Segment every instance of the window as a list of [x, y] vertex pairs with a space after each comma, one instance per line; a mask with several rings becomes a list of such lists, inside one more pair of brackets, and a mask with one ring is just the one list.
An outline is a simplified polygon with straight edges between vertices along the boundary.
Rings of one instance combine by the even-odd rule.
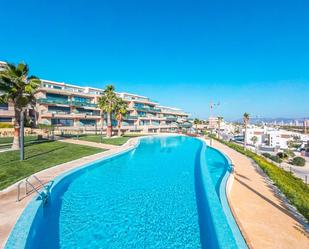
[[150, 121], [148, 120], [141, 120], [140, 123], [141, 126], [148, 125], [150, 124]]
[[122, 126], [134, 126], [134, 121], [128, 120], [129, 121], [124, 121], [122, 122]]
[[0, 110], [8, 110], [8, 104], [7, 103], [4, 103], [0, 104]]
[[61, 126], [73, 126], [73, 120], [69, 119], [51, 119], [51, 123], [52, 125]]
[[80, 125], [83, 126], [95, 126], [96, 125], [96, 121], [94, 120], [80, 119]]
[[75, 96], [74, 99], [74, 101], [85, 103], [90, 103], [90, 99], [88, 98], [79, 97]]
[[2, 117], [0, 117], [0, 122], [12, 122], [12, 118]]
[[52, 106], [48, 106], [48, 112], [55, 113], [64, 113], [69, 114], [70, 112], [70, 108], [68, 107]]
[[68, 100], [68, 97], [64, 95], [56, 94], [48, 93], [47, 92], [46, 97], [50, 99], [53, 99], [60, 100], [58, 99], [63, 100]]

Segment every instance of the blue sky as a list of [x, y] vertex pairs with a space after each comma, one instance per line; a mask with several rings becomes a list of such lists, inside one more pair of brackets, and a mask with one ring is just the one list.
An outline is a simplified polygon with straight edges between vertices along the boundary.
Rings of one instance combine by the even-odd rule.
[[163, 104], [180, 107], [200, 118], [209, 117], [209, 101], [220, 102], [220, 107], [216, 112], [228, 119], [239, 119], [245, 111], [253, 116], [272, 117], [308, 117], [309, 82], [309, 0], [245, 0], [163, 1], [159, 0], [139, 1], [132, 0], [114, 1], [50, 1], [46, 0], [36, 1], [1, 1], [1, 8], [0, 60], [13, 62], [26, 61], [30, 66], [31, 72], [41, 78], [82, 85], [89, 85], [102, 88], [108, 83], [113, 83], [118, 91], [126, 91], [148, 96], [159, 101]]

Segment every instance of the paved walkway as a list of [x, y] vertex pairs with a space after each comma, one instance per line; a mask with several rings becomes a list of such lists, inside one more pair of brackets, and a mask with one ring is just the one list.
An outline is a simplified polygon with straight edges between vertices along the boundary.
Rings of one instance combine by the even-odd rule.
[[[17, 202], [17, 182], [4, 190], [0, 191], [0, 244], [0, 248], [3, 248], [10, 233], [12, 229], [18, 218], [26, 206], [33, 197], [33, 195], [30, 195], [24, 198], [19, 202]], [[46, 183], [54, 178], [59, 175], [70, 170], [91, 162], [95, 160], [102, 159], [113, 154], [118, 153], [127, 149], [135, 145], [139, 138], [132, 138], [125, 144], [121, 146], [103, 147], [99, 147], [104, 149], [110, 148], [110, 150], [106, 151], [93, 155], [85, 157], [72, 161], [52, 167], [37, 173], [35, 175], [44, 182]], [[22, 183], [21, 193], [25, 193], [24, 185]], [[89, 145], [87, 141], [83, 141], [79, 144]], [[63, 141], [66, 142], [71, 142], [69, 141]], [[77, 142], [79, 141], [73, 140]]]
[[83, 140], [69, 139], [62, 139], [64, 140], [59, 140], [57, 141], [63, 142], [72, 143], [72, 144], [85, 145], [89, 146], [94, 147], [105, 149], [114, 149], [118, 147], [119, 147], [119, 146], [107, 144], [92, 142]]
[[301, 224], [288, 210], [282, 198], [278, 197], [272, 186], [259, 168], [253, 164], [252, 160], [245, 156], [222, 144], [214, 141], [213, 146], [229, 156], [235, 166], [234, 178], [231, 177], [228, 184], [232, 184], [231, 190], [229, 191], [228, 198], [234, 215], [246, 240], [251, 248], [258, 249], [309, 249], [309, 235], [304, 230]]

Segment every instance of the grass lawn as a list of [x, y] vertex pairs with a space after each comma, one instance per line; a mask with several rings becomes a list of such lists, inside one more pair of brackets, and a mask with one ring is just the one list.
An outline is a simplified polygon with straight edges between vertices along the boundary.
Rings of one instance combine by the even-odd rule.
[[[13, 137], [0, 137], [0, 149], [5, 149], [10, 148], [13, 141]], [[24, 142], [26, 143], [30, 143], [38, 141], [38, 136], [36, 135], [32, 135], [30, 136], [25, 136], [24, 138]]]
[[[142, 134], [131, 134], [129, 135], [125, 135], [121, 137], [115, 137], [109, 138], [103, 137], [102, 142], [102, 143], [107, 144], [115, 145], [119, 146], [122, 145], [127, 142], [130, 138], [134, 137], [143, 136]], [[89, 141], [92, 142], [101, 143], [101, 136], [99, 135], [85, 135], [79, 137], [79, 140]]]
[[0, 153], [0, 190], [34, 173], [53, 166], [70, 161], [86, 156], [104, 151], [98, 148], [91, 147], [72, 144], [53, 141], [51, 142], [45, 142], [37, 144], [30, 144], [25, 147], [25, 160], [20, 162], [19, 157], [19, 151], [12, 151], [4, 152]]
[[[13, 142], [13, 137], [0, 137], [0, 145], [3, 144], [8, 144]], [[24, 139], [25, 142], [35, 141], [39, 138], [38, 137], [37, 135], [34, 135], [30, 136], [25, 136]]]

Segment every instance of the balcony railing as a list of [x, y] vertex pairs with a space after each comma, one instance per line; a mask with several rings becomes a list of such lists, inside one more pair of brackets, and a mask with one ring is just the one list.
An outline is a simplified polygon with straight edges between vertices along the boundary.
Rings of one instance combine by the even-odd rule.
[[73, 111], [74, 114], [82, 114], [92, 116], [100, 116], [100, 113], [98, 112], [85, 112], [77, 111]]
[[87, 102], [72, 101], [71, 100], [71, 105], [76, 106], [80, 106], [85, 107], [83, 106], [90, 107], [97, 107], [97, 104], [95, 104]]
[[128, 119], [131, 120], [129, 119], [133, 120], [138, 119], [138, 116], [132, 115], [128, 115], [124, 117], [124, 119]]
[[152, 112], [161, 112], [161, 109], [150, 107], [146, 107], [136, 106], [135, 104], [134, 108], [139, 111]]
[[40, 98], [42, 99], [37, 99], [37, 102], [40, 103], [55, 104], [71, 105], [69, 104], [71, 103], [67, 100], [58, 99], [44, 98]]
[[170, 121], [175, 122], [177, 121], [177, 118], [175, 117], [166, 117], [166, 121]]
[[42, 99], [37, 99], [38, 104], [39, 103], [54, 104], [70, 105], [82, 107], [97, 107], [97, 104], [90, 103], [86, 102], [72, 101], [60, 99], [44, 98], [40, 98]]
[[68, 115], [71, 113], [69, 112], [63, 111], [59, 111], [53, 110], [51, 111], [50, 109], [47, 113], [55, 114], [59, 114]]

